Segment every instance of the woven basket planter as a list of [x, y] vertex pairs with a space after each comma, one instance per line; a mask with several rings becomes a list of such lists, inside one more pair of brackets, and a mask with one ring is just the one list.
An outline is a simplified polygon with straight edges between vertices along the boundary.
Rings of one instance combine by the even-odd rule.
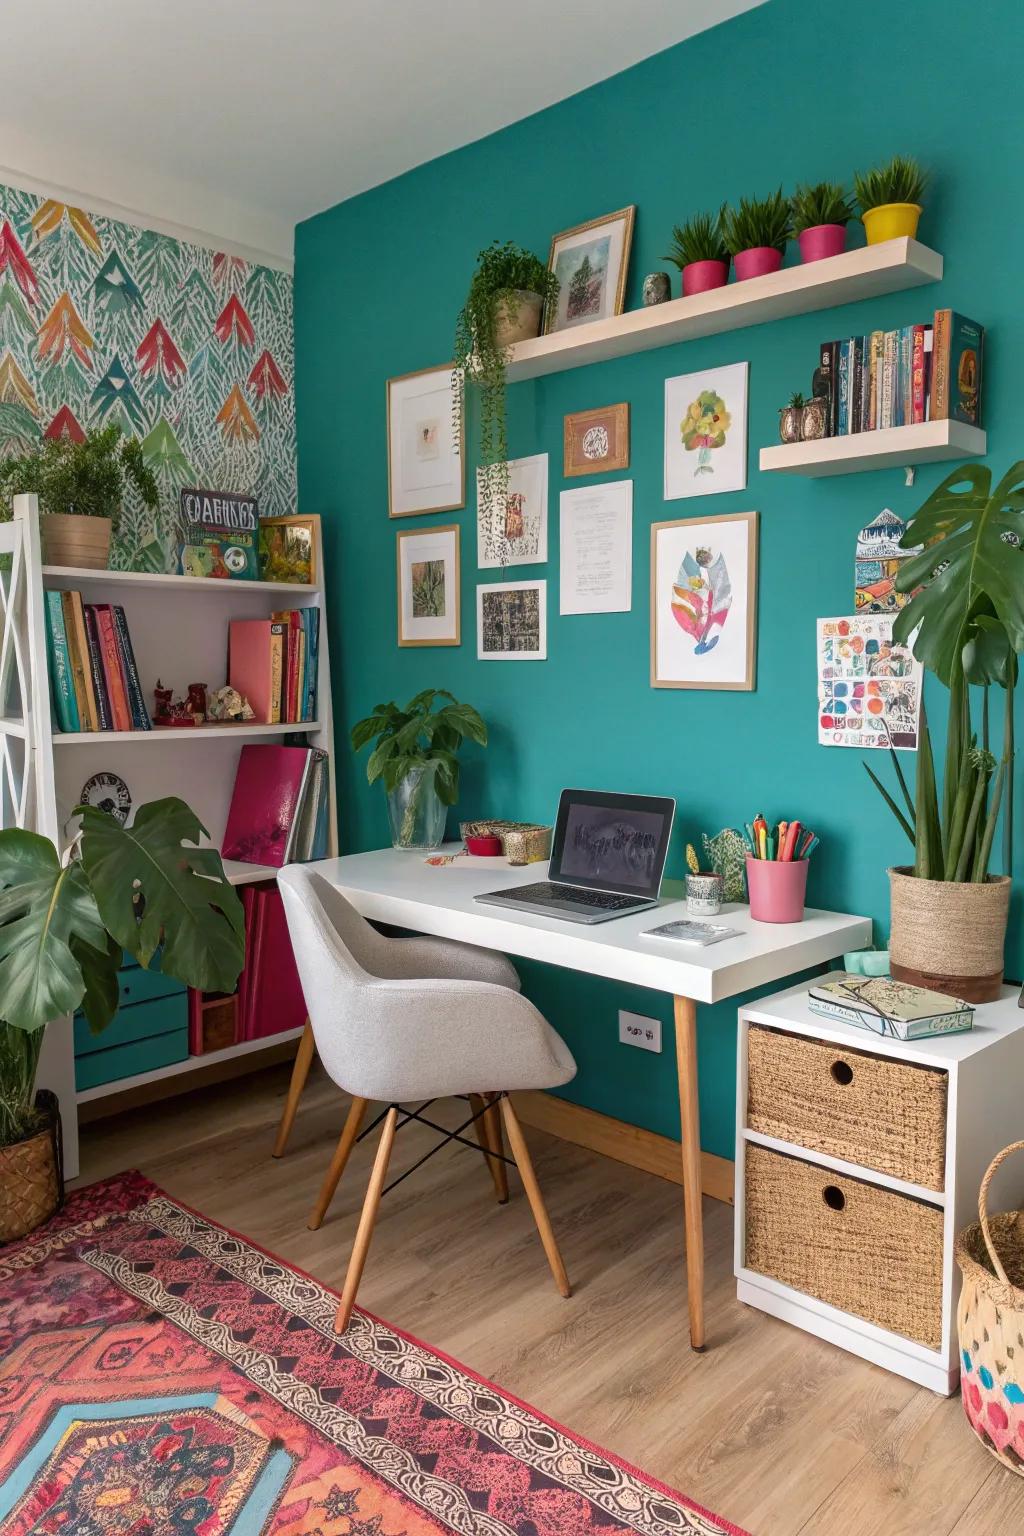
[[890, 962], [892, 976], [898, 980], [937, 990], [978, 1004], [998, 999], [1003, 977], [1003, 958], [1011, 883], [1009, 876], [990, 876], [985, 883], [935, 881], [916, 878], [905, 868], [889, 869], [891, 900]]
[[957, 1312], [962, 1370], [962, 1400], [967, 1418], [980, 1440], [999, 1461], [1019, 1475], [1024, 1475], [1024, 1211], [988, 1216], [987, 1197], [992, 1178], [1004, 1159], [1024, 1148], [1024, 1142], [1017, 1142], [998, 1154], [983, 1177], [979, 1198], [979, 1222], [965, 1229], [956, 1239], [955, 1256], [964, 1280]]
[[42, 1089], [36, 1096], [36, 1106], [46, 1116], [47, 1122], [37, 1133], [21, 1141], [0, 1148], [0, 1244], [11, 1242], [32, 1232], [50, 1217], [63, 1203], [64, 1191], [59, 1109], [56, 1095]]

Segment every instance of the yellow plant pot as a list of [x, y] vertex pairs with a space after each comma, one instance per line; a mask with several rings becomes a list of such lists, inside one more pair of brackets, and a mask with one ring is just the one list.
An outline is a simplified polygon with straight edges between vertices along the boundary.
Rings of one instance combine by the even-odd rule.
[[862, 216], [868, 244], [875, 244], [898, 238], [915, 238], [922, 209], [920, 205], [908, 203], [889, 203], [865, 211]]

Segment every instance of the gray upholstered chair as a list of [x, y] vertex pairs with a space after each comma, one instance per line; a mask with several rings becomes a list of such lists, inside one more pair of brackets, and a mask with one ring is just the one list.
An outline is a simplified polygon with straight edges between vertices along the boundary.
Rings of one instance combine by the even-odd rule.
[[509, 1090], [552, 1088], [573, 1078], [577, 1067], [568, 1048], [535, 1007], [519, 993], [518, 975], [507, 957], [464, 944], [429, 938], [390, 939], [375, 931], [322, 875], [294, 864], [277, 875], [308, 1011], [313, 1041], [326, 1072], [353, 1100], [310, 1226], [320, 1224], [356, 1140], [369, 1102], [383, 1102], [382, 1131], [336, 1319], [339, 1330], [347, 1327], [367, 1255], [397, 1128], [410, 1120], [423, 1120], [423, 1108], [402, 1111], [401, 1105], [444, 1097], [467, 1097], [473, 1114], [453, 1139], [474, 1123], [500, 1199], [508, 1198], [499, 1110], [558, 1290], [568, 1297], [569, 1285], [520, 1125], [508, 1095]]

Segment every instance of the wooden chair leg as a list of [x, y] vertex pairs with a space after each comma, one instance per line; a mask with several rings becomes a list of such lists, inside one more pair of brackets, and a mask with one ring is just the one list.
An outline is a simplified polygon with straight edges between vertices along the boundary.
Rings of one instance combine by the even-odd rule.
[[379, 1207], [397, 1127], [397, 1109], [393, 1106], [386, 1115], [376, 1156], [361, 1214], [345, 1280], [341, 1301], [336, 1313], [335, 1324], [337, 1330], [342, 1333], [348, 1326], [365, 1264]]
[[303, 1033], [299, 1043], [285, 1105], [273, 1150], [273, 1156], [278, 1159], [283, 1155], [292, 1129], [299, 1101], [307, 1079], [315, 1049], [312, 1027], [307, 1016]]
[[319, 1194], [317, 1202], [306, 1224], [310, 1230], [318, 1230], [328, 1209], [359, 1133], [368, 1103], [367, 1099], [353, 1098], [339, 1141]]
[[500, 1099], [501, 1109], [512, 1154], [519, 1169], [530, 1206], [557, 1288], [563, 1297], [571, 1296], [571, 1289], [521, 1127], [509, 1097]]
[[472, 1093], [469, 1097], [473, 1113], [478, 1116], [475, 1122], [476, 1136], [487, 1162], [494, 1184], [496, 1196], [499, 1203], [507, 1203], [509, 1196], [506, 1167], [500, 1155], [503, 1151], [500, 1121], [496, 1106], [489, 1098], [486, 1105], [483, 1097]]

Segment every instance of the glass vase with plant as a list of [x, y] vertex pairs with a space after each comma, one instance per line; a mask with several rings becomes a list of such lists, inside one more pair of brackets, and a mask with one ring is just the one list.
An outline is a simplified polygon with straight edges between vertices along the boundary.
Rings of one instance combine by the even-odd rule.
[[741, 199], [737, 208], [725, 207], [721, 218], [725, 245], [733, 259], [737, 278], [742, 280], [776, 271], [781, 267], [790, 231], [790, 213], [788, 201], [780, 188], [776, 192], [762, 199]]
[[683, 295], [689, 296], [722, 286], [727, 282], [730, 258], [723, 236], [722, 220], [725, 209], [724, 205], [717, 213], [703, 212], [692, 215], [684, 224], [674, 226], [672, 233], [672, 248], [661, 259], [674, 263], [680, 269]]
[[[1024, 639], [1024, 461], [1016, 463], [993, 489], [991, 469], [984, 465], [963, 465], [942, 480], [910, 522], [901, 544], [921, 550], [901, 563], [896, 587], [913, 595], [895, 620], [893, 633], [946, 688], [947, 727], [940, 787], [928, 719], [922, 701], [914, 791], [912, 795], [895, 750], [891, 755], [898, 791], [890, 793], [871, 769], [867, 770], [913, 847], [914, 864], [890, 870], [892, 909], [891, 962], [894, 977], [934, 985], [975, 1002], [999, 996], [1009, 901], [1013, 826], [1014, 696]], [[999, 815], [1003, 815], [1003, 874], [990, 873]], [[990, 691], [1003, 689], [1002, 726], [990, 721]]]
[[826, 181], [811, 185], [798, 185], [790, 200], [791, 234], [798, 241], [802, 261], [807, 262], [827, 258], [841, 253], [845, 247], [847, 223], [855, 216], [853, 206], [844, 187], [838, 183]]
[[915, 237], [922, 209], [922, 200], [928, 177], [914, 158], [896, 154], [889, 163], [865, 173], [856, 173], [854, 179], [855, 193], [865, 228], [868, 244], [880, 243], [893, 238]]
[[487, 728], [477, 710], [458, 701], [447, 690], [427, 689], [416, 695], [401, 709], [393, 702], [376, 706], [372, 714], [356, 723], [350, 734], [354, 751], [376, 742], [367, 763], [367, 782], [382, 780], [387, 793], [393, 843], [396, 848], [431, 848], [443, 841], [447, 810], [458, 798], [460, 769], [457, 753], [465, 737], [484, 747], [487, 743]]

